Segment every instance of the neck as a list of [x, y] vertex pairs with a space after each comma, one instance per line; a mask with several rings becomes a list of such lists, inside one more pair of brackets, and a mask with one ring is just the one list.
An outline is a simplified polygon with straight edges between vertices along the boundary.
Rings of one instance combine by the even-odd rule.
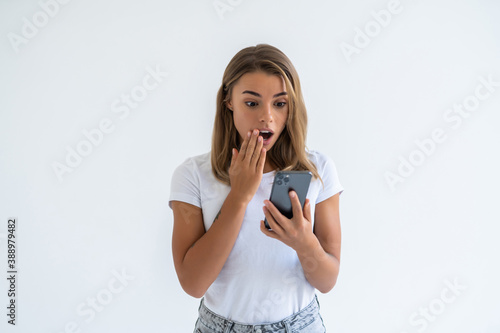
[[266, 160], [264, 167], [263, 173], [271, 172], [272, 171], [276, 168], [274, 167]]

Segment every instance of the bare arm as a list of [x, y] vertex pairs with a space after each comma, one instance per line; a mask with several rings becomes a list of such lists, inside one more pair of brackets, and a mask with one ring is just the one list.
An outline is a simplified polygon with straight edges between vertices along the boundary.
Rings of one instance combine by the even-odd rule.
[[172, 205], [174, 213], [174, 227], [172, 245], [174, 263], [179, 280], [184, 290], [192, 296], [198, 298], [202, 297], [210, 286], [216, 279], [228, 257], [233, 247], [241, 227], [247, 204], [239, 200], [230, 192], [223, 204], [212, 225], [205, 234], [201, 209], [195, 206], [179, 201], [173, 201]]
[[322, 293], [326, 293], [330, 291], [336, 283], [339, 272], [341, 245], [341, 234], [339, 212], [339, 193], [316, 205], [315, 212], [315, 220], [314, 233], [316, 237], [311, 237], [311, 242], [302, 251], [297, 253], [306, 277], [311, 284]]

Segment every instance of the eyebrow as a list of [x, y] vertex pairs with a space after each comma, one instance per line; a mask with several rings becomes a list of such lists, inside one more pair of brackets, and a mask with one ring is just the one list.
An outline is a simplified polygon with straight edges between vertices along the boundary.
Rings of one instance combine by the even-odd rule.
[[[243, 94], [247, 93], [258, 97], [262, 97], [259, 93], [252, 91], [246, 90], [241, 93]], [[284, 92], [284, 91], [274, 95], [273, 98], [275, 98], [283, 95], [287, 95], [287, 92]]]

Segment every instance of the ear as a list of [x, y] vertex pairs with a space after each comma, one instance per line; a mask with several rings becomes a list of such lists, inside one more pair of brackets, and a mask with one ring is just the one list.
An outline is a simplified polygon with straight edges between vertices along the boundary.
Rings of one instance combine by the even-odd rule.
[[231, 111], [233, 111], [233, 109], [231, 101], [230, 100], [226, 102], [226, 107]]

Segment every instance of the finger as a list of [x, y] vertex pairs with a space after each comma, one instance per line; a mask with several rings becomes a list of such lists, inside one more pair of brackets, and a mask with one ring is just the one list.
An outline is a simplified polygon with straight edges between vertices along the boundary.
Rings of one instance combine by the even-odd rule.
[[258, 163], [261, 151], [263, 144], [263, 140], [262, 136], [259, 135], [256, 143], [255, 149], [252, 155], [251, 163], [254, 164], [258, 165]]
[[289, 196], [291, 201], [293, 214], [293, 217], [299, 217], [303, 216], [302, 208], [298, 197], [295, 191], [291, 190], [293, 191], [289, 191]]
[[236, 148], [232, 148], [232, 157], [231, 159], [229, 171], [230, 175], [236, 175], [238, 174], [240, 169], [238, 164], [237, 161], [237, 160], [239, 156], [238, 150]]
[[279, 239], [279, 238], [276, 233], [272, 230], [267, 229], [265, 225], [264, 220], [261, 220], [260, 227], [261, 231], [266, 235], [270, 237], [275, 239]]
[[236, 148], [232, 148], [232, 154], [231, 161], [231, 165], [233, 165], [233, 163], [237, 158], [238, 154], [238, 150]]
[[245, 154], [244, 160], [246, 160], [249, 164], [251, 160], [254, 152], [254, 151], [257, 141], [257, 137], [259, 133], [257, 130], [253, 130], [253, 131], [249, 140]]
[[263, 209], [265, 215], [268, 223], [271, 229], [273, 229], [276, 233], [280, 234], [284, 229], [278, 220], [282, 215], [280, 211], [271, 203], [273, 202], [265, 201], [268, 202], [268, 206], [264, 206]]
[[262, 174], [264, 169], [266, 157], [266, 149], [261, 147], [260, 150], [260, 154], [258, 163], [257, 168]]
[[312, 222], [311, 215], [311, 209], [310, 200], [308, 199], [307, 198], [304, 207], [304, 216], [307, 221]]
[[249, 141], [251, 132], [249, 131], [248, 131], [246, 136], [245, 136], [244, 140], [240, 149], [239, 155], [243, 156], [241, 157], [244, 158], [245, 156], [245, 155]]

